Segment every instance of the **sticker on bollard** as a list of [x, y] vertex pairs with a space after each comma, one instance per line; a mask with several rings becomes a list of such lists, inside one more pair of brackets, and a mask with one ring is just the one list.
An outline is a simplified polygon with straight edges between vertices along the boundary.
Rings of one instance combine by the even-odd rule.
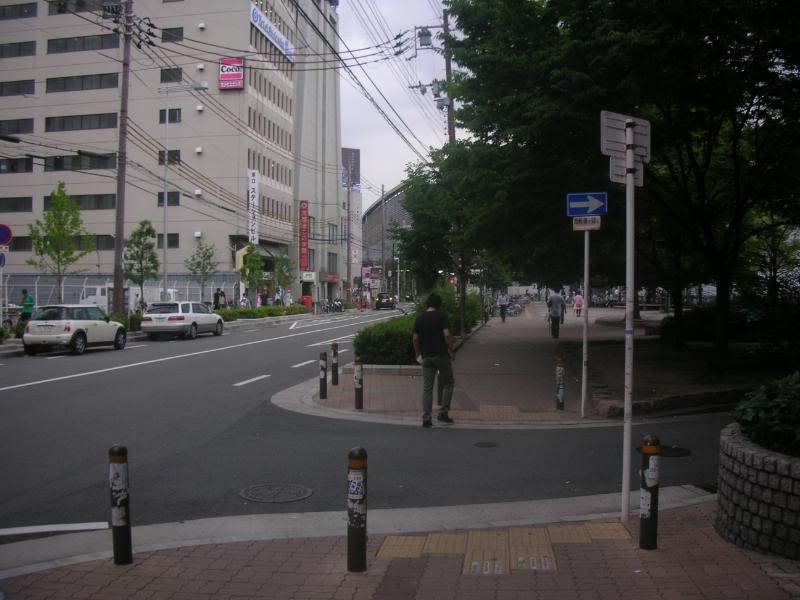
[[320, 365], [319, 383], [320, 387], [319, 398], [322, 399], [327, 399], [327, 353], [324, 352], [320, 354], [319, 367]]
[[109, 479], [111, 510], [112, 541], [114, 560], [115, 565], [124, 565], [133, 563], [132, 552], [131, 525], [130, 518], [130, 501], [127, 448], [123, 446], [113, 446], [109, 451]]
[[564, 410], [565, 378], [565, 370], [562, 359], [558, 358], [556, 365], [556, 406], [557, 410]]
[[332, 385], [338, 385], [339, 381], [338, 374], [338, 343], [334, 342], [331, 347], [332, 355], [331, 382]]
[[659, 473], [659, 464], [660, 442], [656, 436], [648, 435], [643, 440], [641, 448], [640, 491], [640, 534], [639, 545], [640, 549], [653, 550], [657, 548]]
[[355, 410], [363, 410], [363, 366], [361, 362], [355, 360], [354, 365], [354, 382], [355, 404]]

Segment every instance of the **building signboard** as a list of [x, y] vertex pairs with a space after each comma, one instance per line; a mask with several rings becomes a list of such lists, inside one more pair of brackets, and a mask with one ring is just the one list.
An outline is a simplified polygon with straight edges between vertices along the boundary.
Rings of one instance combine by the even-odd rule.
[[299, 234], [299, 268], [301, 271], [308, 270], [309, 266], [309, 254], [308, 250], [309, 232], [309, 224], [308, 201], [301, 200], [299, 204], [300, 215]]
[[247, 202], [248, 214], [248, 239], [251, 244], [259, 244], [259, 226], [258, 219], [259, 187], [258, 172], [255, 170], [248, 170], [248, 198]]
[[314, 272], [310, 271], [301, 271], [301, 281], [305, 283], [307, 282], [314, 283], [316, 280], [316, 275]]
[[295, 52], [288, 40], [270, 20], [256, 6], [251, 4], [250, 17], [251, 22], [271, 43], [275, 45], [284, 56], [291, 62], [295, 63]]
[[244, 59], [240, 57], [238, 58], [221, 58], [219, 65], [219, 89], [222, 90], [244, 89]]

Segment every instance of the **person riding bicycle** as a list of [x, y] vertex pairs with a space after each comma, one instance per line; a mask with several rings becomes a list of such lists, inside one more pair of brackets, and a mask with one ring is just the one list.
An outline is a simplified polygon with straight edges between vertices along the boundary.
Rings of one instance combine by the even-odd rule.
[[497, 299], [497, 305], [500, 310], [500, 315], [503, 323], [505, 321], [507, 312], [510, 301], [508, 295], [502, 292]]
[[549, 296], [547, 303], [551, 328], [553, 332], [553, 337], [558, 337], [558, 325], [563, 322], [564, 313], [566, 312], [566, 305], [564, 300], [560, 293], [556, 292]]

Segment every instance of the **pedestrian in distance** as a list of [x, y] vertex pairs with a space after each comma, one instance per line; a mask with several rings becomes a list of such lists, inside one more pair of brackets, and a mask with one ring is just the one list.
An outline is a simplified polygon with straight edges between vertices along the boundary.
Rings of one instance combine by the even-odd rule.
[[220, 296], [221, 290], [220, 288], [216, 288], [216, 290], [213, 295], [213, 306], [214, 310], [218, 310], [220, 307]]
[[549, 296], [547, 301], [548, 313], [548, 318], [552, 337], [558, 338], [559, 334], [559, 324], [563, 322], [564, 314], [566, 310], [566, 305], [563, 298], [559, 293], [555, 292]]
[[432, 427], [432, 410], [434, 381], [438, 372], [442, 393], [437, 421], [446, 424], [452, 424], [453, 420], [449, 415], [454, 385], [452, 362], [455, 358], [449, 322], [447, 314], [440, 310], [443, 298], [435, 293], [431, 293], [426, 302], [426, 311], [416, 318], [413, 330], [412, 342], [418, 363], [423, 367], [423, 391], [422, 398], [423, 428]]
[[582, 310], [584, 306], [584, 300], [581, 294], [579, 293], [574, 296], [574, 306], [576, 317], [580, 317]]
[[219, 308], [222, 309], [226, 309], [228, 306], [226, 294], [224, 290], [220, 290], [219, 295]]
[[23, 289], [21, 295], [21, 303], [22, 307], [19, 320], [23, 322], [30, 320], [33, 311], [34, 305], [34, 299], [32, 295], [28, 293], [27, 289]]
[[504, 291], [498, 297], [497, 302], [500, 312], [502, 322], [505, 322], [507, 312], [510, 301], [508, 296]]

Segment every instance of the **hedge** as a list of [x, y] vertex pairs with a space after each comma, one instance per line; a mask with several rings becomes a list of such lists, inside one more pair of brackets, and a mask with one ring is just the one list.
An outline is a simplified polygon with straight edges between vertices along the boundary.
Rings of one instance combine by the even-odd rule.
[[413, 326], [416, 319], [416, 315], [407, 315], [361, 329], [355, 336], [353, 341], [356, 359], [364, 363], [373, 364], [415, 364], [415, 358], [412, 341]]
[[308, 311], [302, 304], [293, 304], [288, 307], [278, 306], [264, 306], [251, 308], [247, 307], [241, 308], [237, 308], [219, 309], [215, 311], [218, 314], [227, 322], [239, 319], [249, 319], [273, 317], [288, 315], [306, 314]]

